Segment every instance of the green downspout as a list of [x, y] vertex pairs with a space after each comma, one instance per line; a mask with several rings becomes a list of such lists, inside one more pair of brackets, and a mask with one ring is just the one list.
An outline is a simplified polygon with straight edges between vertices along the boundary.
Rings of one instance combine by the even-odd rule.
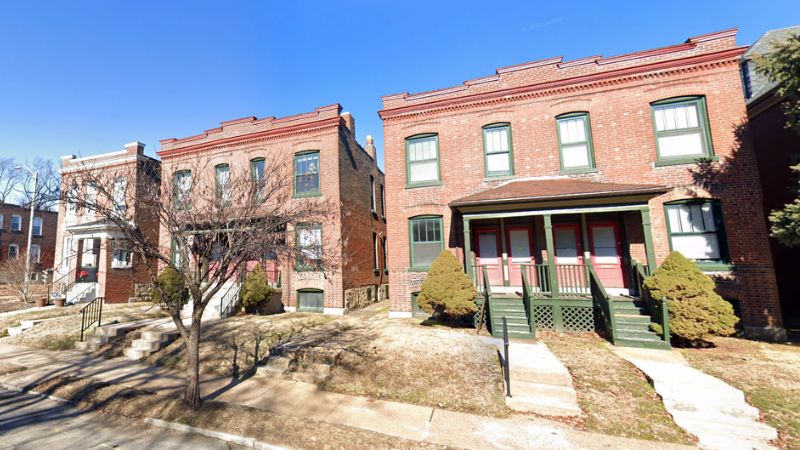
[[554, 243], [552, 222], [550, 213], [549, 214], [544, 215], [544, 221], [546, 241], [547, 260], [551, 294], [553, 298], [557, 298], [559, 293], [559, 288], [557, 278], [555, 259]]
[[651, 224], [649, 207], [641, 209], [641, 216], [644, 236], [645, 244], [645, 249], [649, 271], [651, 275], [656, 269], [656, 259], [652, 236]]
[[477, 284], [476, 274], [473, 273], [471, 253], [471, 244], [470, 223], [469, 219], [464, 218], [463, 221], [464, 249], [464, 253], [465, 267], [468, 277], [472, 280], [474, 285], [478, 285]]

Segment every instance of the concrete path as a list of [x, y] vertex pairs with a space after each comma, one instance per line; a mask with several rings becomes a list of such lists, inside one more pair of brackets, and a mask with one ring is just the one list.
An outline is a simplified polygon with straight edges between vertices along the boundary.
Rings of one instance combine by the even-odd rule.
[[[340, 394], [320, 390], [313, 384], [288, 380], [253, 377], [242, 381], [234, 381], [224, 378], [202, 376], [201, 391], [204, 398], [266, 410], [282, 415], [300, 417], [377, 432], [398, 437], [468, 449], [500, 448], [509, 450], [542, 448], [561, 449], [652, 449], [654, 442], [629, 439], [576, 430], [564, 424], [530, 416], [513, 416], [503, 419], [449, 411], [435, 408]], [[25, 389], [56, 375], [92, 378], [110, 383], [117, 383], [160, 394], [176, 394], [182, 392], [184, 379], [182, 372], [148, 366], [122, 358], [107, 360], [91, 358], [85, 354], [71, 351], [53, 352], [0, 344], [0, 361], [25, 367], [29, 369], [0, 377], [0, 385]], [[670, 444], [657, 443], [659, 449], [679, 449], [688, 447]]]
[[40, 307], [33, 307], [22, 309], [4, 312], [0, 313], [0, 318], [4, 318], [26, 313], [44, 311], [57, 308], [53, 305], [48, 306]]
[[681, 354], [676, 351], [655, 350], [614, 347], [616, 353], [633, 364], [641, 370], [651, 379], [656, 391], [662, 398], [667, 411], [671, 414], [676, 424], [697, 437], [702, 448], [731, 450], [770, 449], [769, 441], [778, 437], [775, 429], [759, 421], [759, 410], [747, 404], [743, 392], [718, 379], [689, 366]]

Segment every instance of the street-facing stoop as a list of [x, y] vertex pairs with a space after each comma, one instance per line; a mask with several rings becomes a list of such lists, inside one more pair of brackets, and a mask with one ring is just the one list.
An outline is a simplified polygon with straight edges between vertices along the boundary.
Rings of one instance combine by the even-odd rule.
[[266, 365], [258, 367], [256, 375], [263, 377], [279, 377], [309, 383], [321, 383], [327, 380], [341, 350], [322, 347], [300, 348], [296, 351], [285, 351], [277, 355], [271, 355], [268, 359]]
[[121, 323], [112, 323], [95, 328], [92, 333], [86, 336], [84, 341], [79, 341], [75, 342], [75, 350], [90, 352], [96, 350], [101, 346], [116, 338], [135, 330], [159, 323], [164, 322], [164, 319], [147, 319], [138, 321]]
[[178, 331], [171, 318], [151, 326], [142, 331], [140, 338], [132, 341], [131, 346], [124, 349], [123, 352], [128, 359], [135, 360], [142, 359], [157, 351], [168, 344], [173, 340], [178, 337]]

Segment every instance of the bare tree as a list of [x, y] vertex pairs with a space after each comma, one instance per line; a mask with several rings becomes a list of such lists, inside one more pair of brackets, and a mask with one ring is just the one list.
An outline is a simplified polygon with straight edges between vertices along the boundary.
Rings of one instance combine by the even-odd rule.
[[26, 278], [27, 273], [24, 255], [19, 255], [15, 258], [6, 260], [0, 264], [0, 282], [6, 284], [13, 294], [21, 301], [27, 303], [32, 303], [37, 293], [41, 293], [41, 289], [37, 288], [35, 283], [29, 282]]
[[22, 181], [22, 175], [19, 171], [15, 170], [17, 164], [13, 158], [0, 158], [0, 204], [5, 203], [11, 203], [12, 198], [11, 197], [19, 188], [20, 184]]
[[[129, 169], [78, 170], [79, 188], [66, 189], [62, 199], [80, 208], [91, 210], [97, 219], [103, 220], [125, 235], [127, 248], [142, 261], [165, 309], [169, 311], [186, 349], [186, 385], [183, 402], [194, 409], [201, 405], [199, 377], [199, 347], [203, 312], [223, 284], [245, 273], [249, 262], [273, 258], [284, 264], [289, 262], [311, 266], [312, 270], [337, 270], [326, 250], [336, 244], [331, 240], [323, 241], [320, 236], [300, 236], [303, 245], [295, 245], [295, 228], [300, 224], [329, 222], [331, 215], [338, 206], [320, 198], [292, 199], [293, 178], [288, 165], [279, 160], [265, 160], [263, 175], [254, 176], [247, 167], [230, 167], [223, 170], [213, 167], [203, 158], [181, 161], [186, 170], [163, 174], [161, 183], [148, 182], [158, 174], [136, 175]], [[173, 268], [179, 274], [190, 295], [190, 319], [181, 319], [185, 301], [167, 301], [168, 295], [157, 282], [158, 269]], [[82, 195], [80, 186], [91, 186], [92, 196]], [[126, 208], [120, 207], [123, 198], [136, 203]], [[161, 238], [153, 232], [152, 227], [160, 230]]]
[[35, 199], [35, 210], [52, 210], [57, 204], [59, 200], [61, 183], [60, 178], [60, 174], [55, 164], [50, 160], [37, 157], [27, 165], [38, 174], [38, 179], [34, 193], [32, 176], [26, 172], [23, 178], [17, 184], [19, 193], [21, 197], [21, 205], [29, 208], [31, 199]]

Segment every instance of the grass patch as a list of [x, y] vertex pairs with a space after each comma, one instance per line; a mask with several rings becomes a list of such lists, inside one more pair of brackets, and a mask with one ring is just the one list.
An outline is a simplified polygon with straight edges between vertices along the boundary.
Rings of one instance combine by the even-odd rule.
[[283, 416], [248, 407], [211, 401], [205, 402], [202, 408], [196, 411], [188, 410], [178, 398], [153, 394], [117, 385], [110, 385], [89, 379], [79, 379], [63, 377], [55, 377], [31, 389], [38, 392], [63, 398], [93, 411], [137, 419], [154, 418], [201, 428], [242, 435], [273, 444], [300, 448], [325, 450], [334, 448], [379, 449], [404, 449], [421, 448], [444, 449], [444, 446], [397, 438], [370, 431], [306, 419]]
[[780, 439], [775, 443], [783, 448], [800, 448], [800, 345], [766, 343], [735, 338], [713, 338], [712, 341], [717, 347], [700, 349], [685, 349], [681, 350], [692, 366], [723, 380], [744, 392], [749, 403], [761, 411], [764, 421], [778, 430]]
[[572, 375], [580, 406], [584, 412], [583, 427], [590, 431], [631, 438], [686, 444], [693, 444], [692, 437], [675, 424], [659, 397], [644, 375], [637, 368], [613, 353], [604, 340], [594, 334], [560, 333], [543, 330], [537, 332], [538, 336], [567, 367]]

